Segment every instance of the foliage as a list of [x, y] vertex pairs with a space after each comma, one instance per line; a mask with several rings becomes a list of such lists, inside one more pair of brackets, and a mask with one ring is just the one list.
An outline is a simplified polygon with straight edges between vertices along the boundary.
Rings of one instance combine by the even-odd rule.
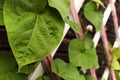
[[70, 25], [71, 28], [74, 32], [79, 33], [79, 24], [76, 23], [68, 20], [69, 19], [64, 19], [65, 22]]
[[77, 66], [80, 66], [84, 69], [88, 69], [94, 65], [97, 60], [96, 52], [93, 46], [93, 43], [91, 39], [87, 38], [83, 40], [83, 41], [79, 39], [76, 39], [72, 40], [69, 46], [69, 50], [67, 51], [69, 51], [69, 55], [70, 61], [71, 63]]
[[[34, 70], [34, 66], [31, 63], [41, 60], [50, 54], [58, 44], [60, 41], [63, 34], [64, 26], [65, 22], [69, 24], [73, 30], [77, 33], [79, 33], [79, 24], [69, 21], [68, 19], [70, 12], [70, 0], [4, 0], [0, 0], [0, 25], [5, 25], [7, 32], [9, 43], [13, 53], [15, 57], [15, 59], [11, 56], [6, 55], [4, 54], [0, 55], [0, 80], [27, 80], [27, 76]], [[92, 77], [88, 75], [86, 76], [77, 69], [77, 67], [81, 67], [83, 69], [89, 69], [90, 67], [94, 67], [95, 69], [99, 67], [95, 49], [94, 48], [92, 40], [87, 37], [83, 40], [77, 39], [72, 40], [69, 46], [69, 55], [70, 63], [66, 63], [63, 61], [59, 59], [54, 60], [51, 65], [52, 67], [52, 71], [58, 75], [59, 76], [66, 80], [93, 80], [93, 78]], [[96, 30], [99, 30], [102, 25], [102, 18], [103, 18], [101, 10], [99, 7], [97, 8], [96, 4], [98, 4], [103, 7], [104, 7], [103, 3], [99, 0], [92, 0], [85, 5], [84, 14], [87, 19], [95, 26]], [[49, 76], [45, 76], [37, 78], [37, 80], [50, 80]], [[118, 63], [114, 64], [112, 65], [118, 65], [116, 64]], [[8, 69], [8, 65], [10, 65], [9, 67]]]
[[52, 7], [57, 9], [61, 15], [63, 19], [67, 18], [70, 13], [70, 1], [68, 0], [48, 0], [49, 5]]
[[90, 0], [96, 3], [97, 4], [98, 4], [104, 8], [105, 7], [103, 3], [102, 4], [101, 0]]
[[95, 27], [97, 31], [101, 29], [103, 16], [102, 13], [101, 9], [99, 7], [97, 10], [97, 7], [95, 3], [92, 1], [96, 1], [95, 0], [88, 2], [85, 6], [84, 10], [84, 14], [87, 20], [89, 20]]
[[[20, 68], [25, 65], [41, 60], [46, 56], [50, 54], [58, 44], [62, 36], [64, 27], [64, 22], [58, 12], [61, 7], [62, 6], [54, 6], [54, 4], [54, 1], [50, 0], [48, 1], [50, 4], [50, 6], [53, 6], [55, 7], [53, 8], [49, 7], [46, 0], [35, 0], [37, 1], [31, 0], [10, 0], [6, 0], [4, 6], [4, 14], [5, 24], [7, 31], [9, 42], [15, 57], [17, 61]], [[69, 9], [68, 5], [62, 5], [63, 8], [64, 6], [64, 10], [68, 10]], [[68, 0], [64, 3], [69, 3], [69, 0]], [[59, 3], [62, 3], [62, 0], [60, 0]], [[54, 8], [56, 8], [58, 9], [58, 11], [55, 9]], [[64, 16], [65, 14], [61, 13]], [[66, 14], [70, 14], [68, 13], [70, 12], [66, 13]], [[61, 12], [61, 10], [59, 11]], [[39, 6], [40, 5], [42, 6]]]
[[20, 73], [27, 74], [28, 75], [34, 71], [35, 69], [35, 68], [34, 64], [31, 64], [24, 66], [20, 69]]
[[68, 64], [63, 61], [59, 59], [56, 59], [56, 61], [55, 59], [53, 63], [52, 61], [52, 71], [58, 75], [59, 76], [66, 80], [85, 80], [85, 79], [82, 75], [81, 76], [77, 70], [76, 66], [72, 65], [73, 64]]
[[4, 0], [0, 0], [0, 25], [4, 25], [3, 14], [3, 8]]
[[17, 67], [17, 63], [13, 56], [9, 56], [8, 54], [0, 54], [0, 80], [27, 80], [27, 75], [25, 74], [19, 73], [15, 71], [16, 67]]
[[112, 68], [114, 68], [116, 70], [120, 70], [120, 65], [118, 59], [120, 59], [120, 49], [118, 48], [111, 48], [111, 52], [112, 52], [113, 59], [111, 63]]
[[41, 76], [36, 79], [37, 80], [52, 80], [48, 77], [50, 76]]

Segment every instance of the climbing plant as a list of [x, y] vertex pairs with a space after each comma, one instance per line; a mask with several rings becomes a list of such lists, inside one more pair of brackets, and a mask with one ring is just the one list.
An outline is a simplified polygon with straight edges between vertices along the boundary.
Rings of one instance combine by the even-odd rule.
[[[8, 56], [4, 55], [0, 55], [1, 56], [3, 56], [0, 61], [6, 61], [6, 66], [2, 63], [0, 64], [7, 67], [3, 69], [8, 68], [7, 65], [13, 64], [12, 66], [12, 70], [10, 70], [0, 71], [0, 80], [3, 79], [7, 80], [6, 77], [10, 80], [9, 75], [15, 74], [17, 79], [21, 76], [23, 77], [19, 78], [23, 80], [25, 79], [26, 80], [26, 76], [31, 73], [34, 69], [34, 66], [32, 65], [31, 64], [37, 61], [42, 60], [52, 52], [56, 47], [60, 41], [63, 34], [64, 26], [65, 23], [68, 23], [71, 27], [76, 33], [79, 33], [79, 24], [69, 21], [70, 7], [70, 0], [0, 0], [0, 25], [2, 26], [4, 25], [6, 29], [9, 43], [15, 58], [14, 60], [13, 57], [9, 56], [13, 62], [9, 63], [7, 62], [6, 58], [8, 58]], [[74, 39], [70, 42], [68, 51], [69, 53], [69, 57], [70, 63], [67, 63], [62, 60], [58, 59], [55, 60], [51, 63], [52, 71], [56, 74], [62, 78], [66, 80], [93, 80], [93, 79], [90, 75], [86, 75], [82, 72], [82, 68], [86, 70], [92, 68], [90, 67], [94, 67], [96, 70], [99, 66], [98, 63], [98, 59], [96, 53], [96, 51], [93, 45], [92, 38], [88, 36], [88, 33], [84, 38], [83, 40], [78, 39]], [[102, 25], [102, 20], [103, 16], [101, 8], [105, 8], [104, 7], [103, 3], [99, 0], [90, 0], [85, 4], [84, 8], [84, 12], [83, 12], [86, 19], [95, 27], [96, 31], [100, 30], [100, 29]], [[40, 77], [36, 80], [49, 80], [49, 77], [45, 76], [41, 77]], [[3, 74], [3, 72], [6, 73], [11, 73], [9, 74]], [[80, 70], [77, 70], [79, 66]], [[12, 77], [11, 80], [13, 80]]]

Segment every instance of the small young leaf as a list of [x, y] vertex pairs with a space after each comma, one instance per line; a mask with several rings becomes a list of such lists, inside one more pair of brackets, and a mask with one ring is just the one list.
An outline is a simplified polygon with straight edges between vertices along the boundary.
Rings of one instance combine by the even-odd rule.
[[103, 3], [99, 0], [90, 0], [92, 1], [99, 4], [104, 8], [105, 7]]
[[85, 80], [85, 79], [82, 75], [81, 76], [77, 70], [77, 68], [71, 64], [68, 64], [63, 61], [59, 59], [57, 59], [53, 61], [51, 65], [52, 67], [52, 71], [59, 76], [66, 80]]
[[68, 24], [69, 24], [71, 28], [74, 32], [79, 33], [79, 24], [76, 23], [68, 20], [68, 19], [63, 20]]
[[118, 60], [116, 59], [120, 59], [120, 49], [118, 48], [112, 48], [111, 51], [114, 58], [114, 59]]
[[94, 25], [97, 31], [101, 29], [103, 16], [102, 13], [102, 11], [96, 8], [96, 4], [93, 2], [88, 2], [85, 6], [84, 10], [84, 14], [86, 18], [87, 19]]
[[119, 62], [115, 59], [114, 58], [111, 64], [112, 68], [116, 70], [120, 70], [120, 66]]
[[3, 14], [3, 8], [4, 0], [0, 0], [0, 25], [4, 25]]
[[49, 5], [52, 7], [57, 9], [61, 15], [63, 19], [64, 19], [69, 16], [70, 12], [70, 0], [48, 0]]
[[71, 41], [68, 49], [69, 53], [70, 62], [76, 66], [80, 66], [84, 69], [87, 69], [91, 67], [96, 63], [97, 59], [96, 52], [94, 48], [90, 48], [85, 46], [86, 41], [85, 43], [85, 41], [81, 41], [80, 39], [75, 39]]

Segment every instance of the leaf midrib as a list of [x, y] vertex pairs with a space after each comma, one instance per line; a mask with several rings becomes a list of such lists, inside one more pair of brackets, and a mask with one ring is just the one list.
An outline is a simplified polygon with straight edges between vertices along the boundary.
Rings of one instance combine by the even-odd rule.
[[25, 55], [27, 52], [27, 50], [29, 47], [33, 36], [37, 27], [38, 17], [40, 15], [36, 15], [36, 20], [34, 28], [32, 32], [32, 34], [28, 43], [28, 45], [25, 51]]

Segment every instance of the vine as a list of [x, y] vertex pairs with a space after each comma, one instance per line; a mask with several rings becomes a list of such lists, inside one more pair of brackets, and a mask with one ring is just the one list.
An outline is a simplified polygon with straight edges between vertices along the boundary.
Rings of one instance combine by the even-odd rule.
[[[58, 44], [60, 41], [63, 34], [64, 26], [65, 23], [68, 23], [74, 31], [74, 32], [79, 33], [79, 24], [75, 23], [76, 22], [69, 21], [70, 7], [70, 0], [0, 0], [0, 25], [2, 26], [4, 25], [6, 29], [10, 46], [12, 50], [15, 59], [11, 56], [4, 54], [0, 54], [0, 80], [27, 80], [27, 76], [32, 72], [34, 71], [35, 65], [34, 63], [38, 61], [42, 60], [51, 53]], [[92, 28], [88, 28], [85, 32], [86, 34], [83, 40], [78, 39], [74, 39], [70, 42], [68, 51], [69, 53], [69, 59], [70, 63], [67, 63], [60, 59], [58, 59], [54, 60], [51, 64], [52, 71], [60, 77], [66, 80], [94, 80], [90, 75], [86, 75], [82, 70], [86, 70], [91, 68], [92, 66], [95, 70], [99, 67], [98, 60], [94, 46], [93, 42], [90, 36], [88, 36], [88, 30], [92, 31], [93, 26]], [[84, 8], [84, 12], [83, 12], [86, 19], [95, 27], [96, 31], [100, 30], [102, 25], [102, 21], [103, 17], [102, 10], [104, 7], [103, 3], [99, 0], [90, 0], [85, 4]], [[111, 64], [111, 65], [115, 70], [119, 70], [120, 68], [119, 64], [117, 60], [120, 58], [119, 51], [116, 49], [111, 49], [114, 58]], [[41, 77], [41, 76], [36, 80], [50, 80], [49, 76], [45, 76]], [[8, 65], [12, 65], [9, 67], [8, 69]], [[9, 63], [8, 61], [7, 59], [9, 59]]]

